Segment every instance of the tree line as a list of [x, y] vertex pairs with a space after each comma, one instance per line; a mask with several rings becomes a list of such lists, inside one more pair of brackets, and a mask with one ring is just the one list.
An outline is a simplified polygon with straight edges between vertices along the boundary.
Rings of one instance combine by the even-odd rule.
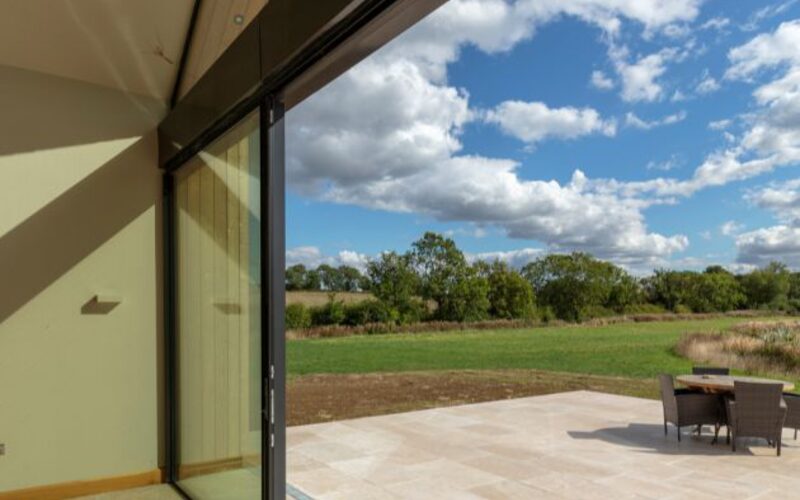
[[478, 261], [470, 263], [452, 239], [428, 231], [404, 253], [386, 252], [368, 263], [364, 274], [354, 267], [321, 265], [312, 270], [296, 264], [286, 271], [286, 290], [317, 290], [354, 292], [369, 291], [373, 298], [353, 304], [344, 304], [332, 295], [326, 305], [315, 307], [293, 304], [287, 307], [287, 328], [301, 328], [320, 325], [382, 323], [390, 322], [401, 324], [423, 321], [453, 321], [464, 322], [497, 319], [563, 320], [577, 322], [592, 318], [624, 314], [673, 312], [680, 313], [726, 312], [739, 309], [765, 309], [795, 313], [800, 311], [800, 273], [793, 273], [783, 264], [776, 262], [744, 274], [734, 274], [720, 266], [710, 266], [701, 272], [658, 269], [650, 276], [639, 279], [613, 263], [597, 259], [587, 253], [547, 254], [516, 270], [502, 261]]

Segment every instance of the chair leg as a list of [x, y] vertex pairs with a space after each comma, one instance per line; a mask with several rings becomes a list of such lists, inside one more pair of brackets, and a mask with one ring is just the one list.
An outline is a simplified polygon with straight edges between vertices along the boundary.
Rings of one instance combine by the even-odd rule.
[[714, 435], [714, 437], [712, 441], [712, 444], [716, 444], [718, 441], [718, 437], [719, 431], [721, 426], [719, 424], [715, 424]]
[[777, 451], [777, 456], [781, 456], [781, 442], [782, 440], [780, 434], [777, 439], [776, 445]]
[[797, 440], [798, 433], [798, 429], [795, 429], [794, 432], [794, 439]]
[[731, 433], [730, 426], [726, 426], [726, 444], [730, 444], [731, 442]]
[[679, 426], [677, 426], [677, 432], [678, 442], [681, 442], [681, 427]]
[[664, 420], [664, 435], [667, 436], [668, 434], [668, 424], [666, 420]]
[[733, 453], [734, 452], [736, 452], [736, 434], [734, 433], [731, 437], [730, 441]]

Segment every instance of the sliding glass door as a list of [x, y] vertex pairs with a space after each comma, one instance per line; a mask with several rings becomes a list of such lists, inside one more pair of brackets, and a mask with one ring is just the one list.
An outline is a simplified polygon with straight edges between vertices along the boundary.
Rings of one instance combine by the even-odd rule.
[[175, 436], [176, 482], [181, 489], [194, 498], [256, 499], [262, 497], [262, 327], [261, 306], [262, 284], [260, 144], [259, 113], [254, 112], [190, 160], [174, 173], [173, 205], [175, 309]]

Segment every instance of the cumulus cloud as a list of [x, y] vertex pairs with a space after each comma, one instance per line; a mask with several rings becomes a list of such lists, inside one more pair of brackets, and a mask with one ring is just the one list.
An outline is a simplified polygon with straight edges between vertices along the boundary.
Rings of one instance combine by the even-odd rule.
[[712, 93], [720, 89], [720, 84], [716, 80], [716, 79], [706, 74], [702, 80], [698, 84], [695, 89], [697, 93], [702, 94], [707, 94]]
[[745, 195], [745, 199], [754, 205], [772, 212], [780, 224], [740, 234], [736, 239], [737, 257], [738, 262], [754, 265], [763, 265], [773, 260], [781, 261], [794, 268], [800, 267], [800, 179], [795, 179], [787, 182], [772, 184], [766, 187], [752, 190]]
[[663, 94], [663, 86], [656, 80], [666, 72], [666, 63], [675, 57], [676, 53], [675, 49], [669, 48], [641, 57], [633, 62], [629, 62], [629, 51], [625, 48], [611, 48], [610, 53], [611, 57], [622, 84], [621, 97], [625, 102], [636, 102], [640, 101], [651, 102], [660, 99]]
[[764, 265], [775, 259], [795, 268], [800, 267], [800, 227], [795, 227], [784, 225], [772, 226], [741, 234], [736, 238], [737, 262], [759, 266]]
[[704, 29], [705, 30], [709, 29], [716, 30], [721, 30], [725, 28], [730, 25], [730, 19], [723, 17], [715, 17], [710, 19], [709, 19], [700, 25], [700, 29]]
[[682, 110], [677, 113], [664, 116], [663, 118], [651, 120], [645, 120], [639, 117], [634, 112], [628, 112], [625, 117], [625, 125], [627, 126], [644, 130], [649, 130], [658, 127], [678, 123], [684, 120], [688, 116], [686, 112]]
[[[664, 235], [648, 231], [643, 212], [652, 202], [594, 189], [593, 182], [577, 171], [570, 182], [523, 178], [513, 160], [462, 154], [461, 134], [465, 125], [482, 117], [529, 144], [548, 138], [573, 138], [588, 134], [614, 135], [615, 123], [589, 108], [552, 108], [543, 103], [507, 102], [482, 115], [471, 108], [467, 92], [447, 84], [447, 65], [456, 60], [462, 47], [469, 45], [490, 54], [511, 50], [518, 43], [533, 36], [538, 26], [567, 14], [599, 27], [609, 37], [615, 37], [623, 20], [637, 22], [646, 33], [660, 33], [669, 25], [694, 20], [701, 0], [522, 0], [512, 3], [501, 0], [451, 0], [435, 13], [291, 111], [287, 117], [287, 154], [288, 178], [291, 189], [319, 199], [388, 211], [424, 214], [442, 221], [462, 221], [499, 228], [512, 238], [539, 240], [551, 251], [580, 249], [623, 263], [650, 262], [686, 249], [689, 243], [685, 235]], [[647, 78], [639, 78], [638, 62], [647, 67], [648, 61], [635, 60], [624, 72], [628, 81], [622, 91], [648, 99]], [[664, 60], [678, 56], [669, 51], [658, 55]]]
[[755, 11], [751, 15], [745, 23], [740, 26], [743, 31], [752, 31], [758, 29], [760, 23], [766, 19], [782, 14], [792, 6], [797, 3], [797, 0], [789, 0], [784, 2], [766, 6]]
[[773, 184], [769, 186], [758, 189], [752, 190], [745, 195], [745, 199], [760, 208], [768, 210], [774, 214], [777, 219], [785, 223], [795, 226], [800, 227], [800, 179], [796, 179], [788, 182]]
[[611, 90], [614, 86], [614, 82], [603, 72], [598, 70], [594, 70], [591, 74], [590, 80], [590, 84], [594, 87], [601, 90]]
[[744, 45], [731, 49], [728, 56], [732, 64], [725, 74], [726, 78], [747, 80], [763, 70], [777, 68], [786, 68], [780, 77], [756, 88], [753, 94], [760, 109], [750, 119], [750, 128], [742, 137], [741, 148], [771, 159], [775, 166], [795, 163], [800, 161], [800, 49], [800, 20], [782, 23], [774, 32], [760, 34]]
[[485, 228], [480, 226], [474, 226], [469, 228], [465, 228], [461, 227], [444, 231], [444, 234], [449, 237], [453, 237], [457, 235], [470, 237], [471, 238], [484, 238], [489, 235], [489, 231]]
[[473, 262], [480, 260], [489, 262], [498, 261], [505, 262], [510, 266], [518, 269], [542, 256], [546, 253], [543, 249], [537, 248], [523, 248], [509, 251], [501, 251], [485, 252], [473, 254], [467, 254], [468, 261]]
[[597, 111], [591, 108], [577, 108], [573, 107], [549, 108], [546, 104], [539, 102], [506, 101], [486, 113], [485, 121], [496, 124], [506, 133], [529, 144], [533, 144], [548, 138], [572, 139], [591, 134], [601, 134], [607, 136], [614, 136], [616, 132], [616, 121], [612, 119], [604, 120]]
[[712, 121], [708, 123], [708, 128], [715, 131], [724, 130], [730, 126], [733, 120], [727, 119], [722, 119], [720, 120]]
[[[700, 190], [753, 178], [779, 168], [800, 164], [800, 52], [796, 47], [800, 46], [800, 20], [782, 23], [774, 32], [758, 35], [748, 42], [729, 51], [728, 56], [731, 63], [725, 74], [727, 80], [748, 80], [764, 69], [782, 69], [774, 79], [755, 88], [753, 95], [756, 106], [753, 111], [739, 117], [747, 128], [739, 137], [726, 133], [730, 146], [709, 154], [689, 179], [662, 178], [631, 182], [620, 182], [613, 179], [597, 179], [592, 181], [592, 188], [598, 192], [626, 197], [656, 196], [664, 198], [689, 196]], [[727, 126], [730, 122], [716, 122], [715, 127]]]
[[286, 265], [289, 266], [300, 264], [304, 265], [308, 268], [314, 268], [320, 265], [325, 264], [337, 267], [343, 265], [354, 267], [365, 273], [369, 258], [367, 255], [358, 253], [350, 250], [344, 250], [335, 255], [325, 255], [318, 247], [312, 246], [300, 246], [292, 248], [286, 250]]
[[652, 160], [647, 163], [646, 168], [649, 170], [670, 171], [679, 168], [683, 163], [679, 155], [673, 153], [668, 160], [660, 161], [656, 161]]
[[792, 64], [797, 65], [800, 61], [800, 52], [797, 48], [800, 44], [800, 19], [783, 23], [772, 33], [764, 33], [757, 36], [745, 44], [730, 50], [728, 56], [732, 64], [725, 73], [725, 77], [729, 79], [747, 79], [760, 70], [786, 64]]
[[729, 236], [734, 236], [741, 232], [745, 227], [741, 224], [731, 220], [732, 221], [727, 221], [720, 226], [720, 231], [722, 235]]
[[673, 93], [670, 99], [671, 102], [679, 102], [684, 101], [688, 98], [687, 97], [681, 90], [677, 89], [673, 92]]

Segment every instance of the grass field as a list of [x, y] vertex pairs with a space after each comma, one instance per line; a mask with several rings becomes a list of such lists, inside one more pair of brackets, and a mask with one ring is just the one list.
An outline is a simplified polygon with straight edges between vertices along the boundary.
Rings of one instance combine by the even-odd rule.
[[426, 334], [357, 336], [332, 339], [310, 339], [289, 341], [287, 346], [289, 374], [296, 375], [319, 373], [359, 373], [473, 369], [532, 369], [640, 378], [653, 377], [662, 372], [681, 373], [691, 368], [691, 362], [674, 353], [673, 349], [682, 333], [716, 331], [747, 320], [736, 318], [717, 318], [709, 320], [642, 323], [627, 323], [596, 327], [576, 326], [547, 327], [521, 330], [502, 330], [464, 331]]
[[659, 397], [655, 377], [660, 373], [680, 374], [691, 372], [692, 362], [676, 353], [674, 349], [683, 333], [719, 331], [753, 318], [716, 318], [704, 320], [640, 323], [624, 323], [606, 326], [566, 326], [511, 330], [494, 330], [360, 336], [326, 339], [291, 340], [287, 342], [290, 423], [308, 423], [438, 406], [585, 389], [644, 397]]

